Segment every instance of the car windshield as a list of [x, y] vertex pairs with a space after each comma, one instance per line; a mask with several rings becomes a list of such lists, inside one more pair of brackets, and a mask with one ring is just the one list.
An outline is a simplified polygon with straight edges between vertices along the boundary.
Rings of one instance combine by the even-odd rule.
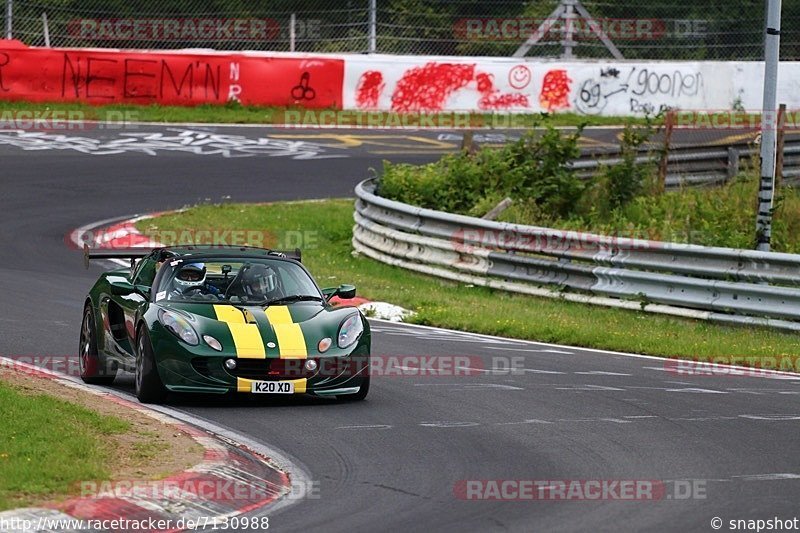
[[304, 269], [295, 263], [288, 261], [265, 258], [198, 258], [179, 258], [164, 265], [170, 269], [165, 271], [159, 282], [155, 298], [157, 302], [163, 301], [200, 303], [265, 304], [281, 301], [323, 301], [322, 295], [313, 281]]

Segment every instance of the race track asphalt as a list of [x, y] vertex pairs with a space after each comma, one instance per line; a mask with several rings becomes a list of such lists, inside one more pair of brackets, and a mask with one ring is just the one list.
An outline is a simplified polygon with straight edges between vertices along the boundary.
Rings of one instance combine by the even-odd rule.
[[[302, 501], [270, 517], [273, 530], [382, 531], [577, 531], [594, 530], [709, 531], [711, 518], [734, 519], [794, 518], [800, 493], [800, 381], [757, 377], [680, 375], [661, 360], [506, 340], [373, 321], [373, 352], [379, 355], [472, 356], [469, 376], [387, 376], [375, 379], [368, 401], [356, 405], [309, 399], [181, 397], [172, 400], [173, 407], [216, 422], [285, 451], [307, 467], [319, 497]], [[12, 356], [71, 356], [76, 353], [83, 298], [103, 266], [83, 267], [81, 253], [66, 246], [65, 235], [76, 227], [104, 218], [177, 208], [203, 200], [263, 201], [352, 196], [352, 188], [385, 158], [414, 162], [433, 160], [438, 154], [417, 149], [427, 141], [378, 137], [382, 134], [358, 132], [364, 139], [279, 139], [269, 130], [200, 128], [190, 135], [144, 125], [135, 140], [121, 142], [118, 132], [64, 133], [65, 138], [28, 138], [0, 133], [0, 354]], [[657, 480], [667, 487], [659, 501], [464, 501], [453, 492], [459, 481], [489, 479], [582, 480]], [[266, 135], [273, 144], [201, 137], [214, 132], [254, 139]], [[517, 372], [488, 371], [501, 361], [520, 365]], [[114, 386], [130, 391], [133, 382], [126, 374]]]

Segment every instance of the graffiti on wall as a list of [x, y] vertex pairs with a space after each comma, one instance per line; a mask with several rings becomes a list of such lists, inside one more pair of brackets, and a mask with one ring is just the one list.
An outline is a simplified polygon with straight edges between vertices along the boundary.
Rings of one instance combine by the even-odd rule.
[[572, 81], [569, 77], [566, 70], [562, 69], [558, 69], [548, 71], [543, 80], [539, 101], [542, 108], [549, 112], [567, 109], [570, 107], [569, 98], [571, 87], [570, 85]]
[[[530, 104], [527, 94], [516, 92], [504, 92], [497, 87], [494, 74], [480, 71], [475, 64], [430, 62], [423, 65], [406, 69], [397, 82], [393, 84], [390, 96], [391, 103], [390, 110], [401, 113], [418, 112], [432, 112], [446, 110], [450, 100], [458, 91], [471, 90], [478, 93], [477, 110], [499, 110], [517, 107], [528, 108]], [[355, 92], [355, 104], [360, 109], [377, 109], [381, 98], [385, 93], [387, 86], [384, 74], [378, 70], [365, 70], [358, 79]], [[508, 74], [508, 81], [511, 86], [526, 87], [529, 83], [530, 72], [524, 67], [526, 71], [511, 69]]]
[[301, 106], [314, 108], [341, 107], [344, 66], [344, 60], [335, 58], [281, 57], [227, 53], [203, 53], [33, 48], [14, 41], [0, 40], [0, 98], [10, 100], [87, 102], [101, 104], [120, 102], [140, 104], [155, 103], [171, 105], [223, 104], [229, 101], [237, 101], [247, 105]]
[[717, 107], [726, 108], [729, 104], [727, 77], [732, 76], [732, 65], [720, 63], [688, 62], [621, 62], [603, 63], [584, 61], [559, 62], [511, 61], [504, 59], [477, 58], [473, 61], [446, 61], [407, 57], [390, 59], [360, 56], [348, 58], [343, 92], [345, 109], [392, 111], [399, 113], [450, 111], [495, 112], [571, 112], [587, 115], [633, 115], [654, 114], [668, 108], [707, 108], [711, 102], [720, 102]]
[[572, 98], [576, 111], [589, 115], [601, 115], [610, 104], [615, 104], [617, 114], [654, 114], [672, 107], [677, 107], [686, 99], [702, 95], [704, 84], [702, 73], [689, 69], [651, 67], [638, 65], [618, 68], [614, 67], [605, 67], [577, 83]]

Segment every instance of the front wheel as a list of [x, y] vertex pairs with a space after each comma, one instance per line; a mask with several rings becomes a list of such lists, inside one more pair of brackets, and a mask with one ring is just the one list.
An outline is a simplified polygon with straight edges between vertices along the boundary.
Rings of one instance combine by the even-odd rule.
[[135, 376], [135, 389], [136, 395], [141, 403], [162, 403], [166, 398], [168, 392], [160, 378], [157, 367], [150, 340], [145, 328], [140, 328], [137, 341]]
[[108, 376], [101, 373], [101, 367], [97, 344], [97, 336], [93, 309], [91, 305], [87, 305], [84, 310], [79, 346], [79, 367], [80, 377], [86, 384], [109, 385], [115, 380], [115, 375]]

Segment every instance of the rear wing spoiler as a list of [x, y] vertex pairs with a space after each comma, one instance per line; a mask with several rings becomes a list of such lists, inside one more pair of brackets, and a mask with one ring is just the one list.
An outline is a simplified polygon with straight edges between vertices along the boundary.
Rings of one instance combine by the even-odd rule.
[[[149, 255], [155, 250], [163, 250], [170, 256], [169, 248], [150, 248], [146, 247], [128, 248], [110, 248], [104, 249], [90, 248], [85, 243], [83, 248], [84, 256], [84, 265], [88, 270], [90, 260], [129, 259], [132, 267], [136, 259], [140, 259]], [[218, 246], [214, 245], [200, 246], [188, 246], [178, 246], [183, 249], [212, 252], [216, 250], [228, 252], [243, 251], [262, 251], [268, 256], [285, 257], [296, 261], [301, 262], [301, 250], [298, 248], [288, 251], [273, 250], [242, 246]]]
[[298, 247], [291, 251], [271, 251], [276, 254], [280, 254], [287, 258], [292, 259], [298, 262], [302, 262], [301, 259], [301, 251]]
[[83, 249], [84, 255], [84, 265], [88, 270], [90, 260], [105, 259], [129, 259], [132, 265], [136, 259], [140, 259], [149, 255], [155, 248], [120, 248], [98, 249], [90, 248], [85, 243]]

